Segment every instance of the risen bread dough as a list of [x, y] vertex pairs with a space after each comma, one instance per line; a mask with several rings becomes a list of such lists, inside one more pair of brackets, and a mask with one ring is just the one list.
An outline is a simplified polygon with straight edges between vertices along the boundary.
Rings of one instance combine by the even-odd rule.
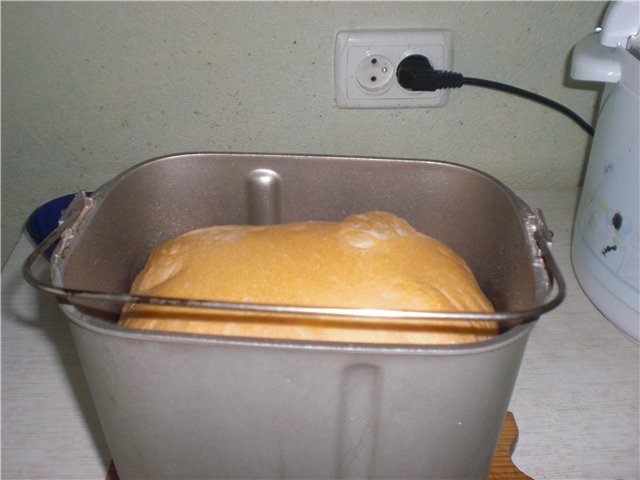
[[[458, 311], [493, 312], [493, 307], [481, 291], [471, 271], [462, 258], [441, 242], [418, 232], [404, 220], [390, 213], [375, 211], [351, 216], [340, 222], [308, 222], [263, 226], [240, 225], [211, 227], [195, 230], [163, 243], [152, 252], [145, 266], [133, 283], [131, 293], [158, 296], [252, 303], [429, 311]], [[480, 323], [376, 319], [288, 318], [251, 314], [233, 314], [202, 309], [130, 304], [123, 309], [119, 324], [132, 328], [265, 338], [380, 343], [441, 344], [470, 342], [491, 337], [498, 332], [495, 322]]]

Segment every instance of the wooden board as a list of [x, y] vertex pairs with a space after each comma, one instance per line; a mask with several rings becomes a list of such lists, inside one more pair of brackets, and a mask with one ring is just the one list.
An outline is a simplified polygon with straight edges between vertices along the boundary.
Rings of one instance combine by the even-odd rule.
[[511, 457], [516, 446], [518, 435], [518, 429], [513, 414], [508, 411], [505, 419], [487, 479], [488, 480], [531, 480], [531, 478], [523, 473], [514, 465]]
[[[507, 412], [501, 433], [487, 479], [488, 480], [532, 480], [531, 478], [520, 471], [513, 463], [511, 457], [516, 445], [518, 436], [518, 429], [512, 412]], [[106, 480], [120, 480], [112, 460], [110, 465]]]

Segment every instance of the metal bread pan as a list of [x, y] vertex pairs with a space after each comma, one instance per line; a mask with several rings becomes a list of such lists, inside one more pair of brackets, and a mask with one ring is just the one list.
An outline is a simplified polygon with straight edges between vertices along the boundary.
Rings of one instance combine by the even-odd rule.
[[[63, 236], [52, 258], [52, 284], [30, 281], [60, 298], [60, 305], [69, 320], [84, 370], [120, 478], [481, 478], [487, 474], [529, 334], [536, 318], [562, 301], [564, 285], [548, 249], [548, 233], [541, 217], [496, 179], [473, 169], [437, 161], [290, 155], [200, 153], [157, 158], [127, 170], [88, 197], [79, 194], [56, 234]], [[341, 219], [350, 213], [384, 209], [407, 219], [415, 228], [450, 245], [468, 262], [497, 312], [489, 315], [502, 324], [502, 333], [489, 341], [451, 346], [324, 343], [240, 338], [129, 330], [116, 326], [119, 309], [151, 249], [161, 242], [191, 229], [217, 224], [266, 223]], [[261, 308], [236, 304], [235, 308]]]

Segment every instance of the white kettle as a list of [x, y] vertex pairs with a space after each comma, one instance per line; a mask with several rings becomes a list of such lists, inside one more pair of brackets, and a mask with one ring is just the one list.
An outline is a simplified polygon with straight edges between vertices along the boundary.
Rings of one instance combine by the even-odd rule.
[[639, 294], [640, 254], [640, 149], [639, 145], [640, 125], [640, 102], [639, 98], [640, 80], [640, 0], [612, 2], [607, 10], [602, 26], [577, 44], [573, 52], [571, 75], [576, 80], [605, 82], [593, 141], [573, 232], [572, 255], [574, 270], [582, 288], [593, 303], [611, 322], [636, 342], [640, 342], [640, 298]]

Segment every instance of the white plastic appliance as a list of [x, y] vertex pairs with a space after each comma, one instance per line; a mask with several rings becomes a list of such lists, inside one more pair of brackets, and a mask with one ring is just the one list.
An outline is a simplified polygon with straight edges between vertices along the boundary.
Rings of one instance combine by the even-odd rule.
[[605, 83], [583, 188], [573, 231], [572, 258], [575, 273], [584, 291], [597, 308], [614, 324], [636, 342], [640, 342], [640, 298], [639, 294], [640, 252], [640, 178], [639, 174], [640, 156], [639, 140], [640, 130], [639, 72], [640, 66], [640, 0], [611, 2], [601, 27], [577, 44], [573, 53], [571, 75], [574, 79], [601, 82]]

